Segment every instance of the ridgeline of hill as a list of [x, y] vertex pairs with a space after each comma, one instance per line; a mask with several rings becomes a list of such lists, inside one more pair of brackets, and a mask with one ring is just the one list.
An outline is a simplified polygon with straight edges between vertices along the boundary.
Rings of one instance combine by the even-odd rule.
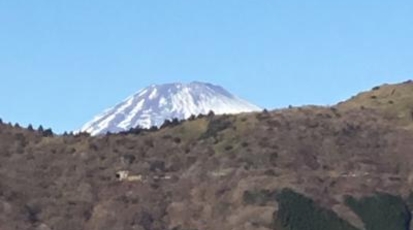
[[413, 83], [409, 81], [401, 84], [380, 86], [331, 107], [310, 106], [229, 116], [204, 116], [181, 122], [170, 122], [158, 130], [132, 130], [128, 133], [91, 137], [85, 134], [71, 135], [52, 135], [48, 132], [0, 124], [0, 230], [74, 230], [78, 229], [93, 230], [107, 229], [126, 230], [310, 230], [350, 229], [355, 230], [409, 230], [413, 200]]

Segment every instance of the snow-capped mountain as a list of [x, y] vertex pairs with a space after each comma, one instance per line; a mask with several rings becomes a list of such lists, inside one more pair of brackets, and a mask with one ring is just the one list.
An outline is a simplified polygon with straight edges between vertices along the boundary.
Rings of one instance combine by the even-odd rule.
[[114, 107], [107, 110], [100, 115], [96, 116], [93, 120], [85, 124], [81, 129], [82, 132], [87, 132], [93, 135], [104, 134], [108, 132], [114, 133], [127, 130], [137, 127], [149, 128], [152, 126], [159, 126], [163, 124], [166, 119], [171, 119], [175, 118], [182, 119], [187, 119], [192, 115], [207, 114], [210, 110], [217, 114], [231, 114], [256, 111], [261, 110], [258, 106], [252, 104], [231, 94], [223, 88], [219, 86], [207, 83], [197, 82], [192, 82], [187, 84], [178, 83], [158, 85], [153, 85], [141, 90]]

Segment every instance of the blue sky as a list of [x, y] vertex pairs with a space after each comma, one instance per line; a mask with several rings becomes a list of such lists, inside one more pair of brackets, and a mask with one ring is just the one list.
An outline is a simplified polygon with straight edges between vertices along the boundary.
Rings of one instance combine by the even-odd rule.
[[59, 132], [76, 129], [102, 110], [119, 102], [136, 91], [152, 83], [187, 82], [194, 80], [210, 82], [221, 85], [237, 95], [266, 108], [278, 108], [290, 105], [318, 104], [323, 105], [332, 104], [379, 84], [404, 81], [413, 77], [413, 1], [387, 0], [376, 1], [364, 0], [329, 1], [221, 0], [126, 1], [118, 0], [35, 0], [0, 0], [0, 117], [5, 121], [37, 125], [42, 124]]

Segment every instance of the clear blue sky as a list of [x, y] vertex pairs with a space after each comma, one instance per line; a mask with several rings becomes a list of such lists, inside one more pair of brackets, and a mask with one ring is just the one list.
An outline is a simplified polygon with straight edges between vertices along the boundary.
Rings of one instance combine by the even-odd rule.
[[264, 0], [153, 0], [149, 1], [97, 0], [0, 0], [0, 116], [4, 121], [17, 122], [23, 125], [30, 123], [50, 127], [59, 132], [76, 129], [102, 110], [119, 102], [136, 91], [150, 84], [198, 80], [219, 84], [241, 97], [266, 108], [278, 108], [290, 105], [317, 104], [321, 105], [334, 104], [349, 97], [358, 92], [386, 82], [400, 82], [413, 77], [413, 0], [385, 0], [308, 1]]

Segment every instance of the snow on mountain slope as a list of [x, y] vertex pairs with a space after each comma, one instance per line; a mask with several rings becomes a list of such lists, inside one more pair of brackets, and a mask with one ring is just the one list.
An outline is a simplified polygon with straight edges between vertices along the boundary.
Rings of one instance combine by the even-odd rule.
[[145, 128], [162, 125], [165, 119], [171, 119], [175, 118], [182, 119], [186, 119], [192, 115], [205, 114], [212, 110], [216, 114], [233, 114], [237, 113], [257, 111], [262, 110], [257, 106], [252, 104], [231, 94], [221, 87], [207, 83], [196, 82], [192, 82], [187, 84], [178, 83], [159, 85], [152, 85], [140, 91], [114, 107], [107, 110], [100, 115], [96, 116], [93, 120], [85, 124], [80, 131], [91, 133], [93, 135], [104, 134], [108, 132], [114, 133], [127, 130], [139, 126]]

